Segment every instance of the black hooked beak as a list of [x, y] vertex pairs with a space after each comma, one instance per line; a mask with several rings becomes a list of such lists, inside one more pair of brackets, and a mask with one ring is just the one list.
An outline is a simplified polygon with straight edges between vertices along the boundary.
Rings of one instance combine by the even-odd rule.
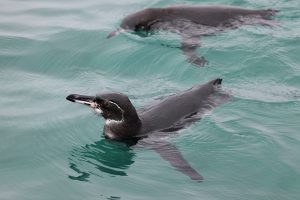
[[80, 103], [86, 105], [91, 106], [93, 105], [95, 101], [95, 97], [93, 96], [88, 96], [76, 94], [71, 94], [67, 96], [66, 99], [72, 102]]

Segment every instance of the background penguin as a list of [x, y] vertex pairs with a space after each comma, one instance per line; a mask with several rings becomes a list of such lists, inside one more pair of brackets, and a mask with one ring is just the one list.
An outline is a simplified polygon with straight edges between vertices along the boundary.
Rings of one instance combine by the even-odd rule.
[[243, 25], [251, 25], [258, 24], [271, 26], [277, 24], [272, 18], [279, 10], [271, 9], [249, 9], [240, 7], [220, 5], [180, 5], [176, 6], [172, 6], [163, 8], [147, 8], [128, 15], [123, 19], [120, 28], [110, 33], [106, 38], [110, 38], [125, 30], [129, 30], [133, 31], [139, 35], [144, 37], [150, 35], [156, 31], [164, 30], [176, 33], [182, 37], [181, 46], [182, 53], [187, 57], [187, 61], [197, 66], [203, 66], [209, 62], [206, 59], [197, 55], [197, 48], [201, 46], [200, 37], [203, 36], [215, 35], [216, 33], [231, 29], [235, 29]]

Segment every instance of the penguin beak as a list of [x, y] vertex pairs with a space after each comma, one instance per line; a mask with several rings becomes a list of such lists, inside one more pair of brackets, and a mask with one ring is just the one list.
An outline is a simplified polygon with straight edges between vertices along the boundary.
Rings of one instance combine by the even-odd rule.
[[71, 94], [67, 96], [66, 99], [72, 102], [74, 102], [86, 105], [93, 107], [95, 103], [94, 101], [95, 97], [93, 96], [88, 96], [76, 94]]
[[103, 111], [101, 109], [99, 104], [98, 104], [100, 101], [100, 104], [106, 100], [100, 99], [98, 98], [96, 103], [96, 97], [94, 96], [89, 96], [74, 94], [70, 94], [70, 95], [66, 97], [66, 99], [72, 102], [83, 104], [88, 106], [93, 109], [96, 113], [102, 115]]
[[118, 35], [122, 32], [124, 32], [124, 29], [122, 28], [118, 28], [118, 29], [110, 33], [107, 37], [107, 39], [111, 39], [110, 38]]

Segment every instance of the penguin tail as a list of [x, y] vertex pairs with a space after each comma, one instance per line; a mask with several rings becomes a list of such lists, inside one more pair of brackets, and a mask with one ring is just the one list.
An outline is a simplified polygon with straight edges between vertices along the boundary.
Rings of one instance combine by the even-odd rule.
[[213, 85], [217, 86], [222, 84], [222, 80], [224, 80], [222, 78], [218, 78], [213, 81]]

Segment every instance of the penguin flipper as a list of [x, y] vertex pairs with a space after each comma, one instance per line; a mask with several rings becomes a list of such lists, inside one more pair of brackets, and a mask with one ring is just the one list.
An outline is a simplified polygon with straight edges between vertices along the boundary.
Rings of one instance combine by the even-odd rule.
[[149, 142], [143, 142], [143, 146], [147, 147], [157, 152], [162, 158], [170, 163], [177, 170], [188, 176], [193, 180], [202, 181], [203, 177], [194, 169], [192, 167], [177, 148], [175, 145], [170, 143], [166, 141], [153, 141]]
[[199, 57], [197, 54], [197, 50], [201, 45], [200, 40], [200, 36], [192, 36], [182, 35], [181, 48], [181, 49], [183, 53], [187, 58], [188, 62], [192, 64], [197, 66], [202, 67], [207, 64], [208, 64], [208, 61], [203, 57]]

